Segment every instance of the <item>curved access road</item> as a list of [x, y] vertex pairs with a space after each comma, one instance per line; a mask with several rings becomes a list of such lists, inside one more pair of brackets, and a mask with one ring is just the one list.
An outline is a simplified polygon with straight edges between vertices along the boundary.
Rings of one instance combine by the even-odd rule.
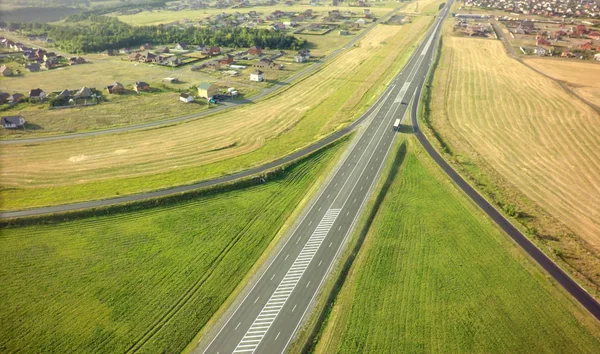
[[[326, 62], [332, 59], [347, 49], [350, 48], [376, 26], [377, 22], [368, 27], [343, 46], [335, 50], [325, 57], [320, 59], [315, 63], [286, 79], [270, 87], [263, 90], [258, 94], [250, 98], [237, 101], [230, 101], [220, 105], [219, 107], [187, 115], [156, 121], [133, 125], [85, 132], [38, 137], [0, 140], [0, 145], [25, 144], [37, 143], [88, 137], [126, 132], [147, 129], [181, 122], [197, 118], [230, 109], [242, 105], [253, 103], [292, 83], [297, 80], [310, 74], [316, 71]], [[400, 10], [404, 6], [400, 6], [384, 16], [388, 17]]]
[[[597, 319], [600, 320], [600, 303], [578, 284], [555, 263], [549, 258], [503, 215], [494, 207], [451, 167], [431, 144], [427, 138], [419, 128], [418, 115], [418, 104], [414, 104], [411, 111], [411, 117], [413, 129], [416, 136], [420, 143], [435, 162], [453, 182], [517, 244], [538, 264], [584, 307]], [[417, 100], [420, 96], [422, 86], [417, 93]]]

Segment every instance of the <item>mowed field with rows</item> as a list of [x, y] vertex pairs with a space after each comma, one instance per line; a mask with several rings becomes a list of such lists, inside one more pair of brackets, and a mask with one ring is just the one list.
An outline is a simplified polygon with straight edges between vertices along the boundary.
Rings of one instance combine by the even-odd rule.
[[346, 144], [338, 143], [286, 169], [285, 174], [264, 184], [197, 198], [188, 201], [164, 206], [54, 224], [2, 229], [0, 233], [0, 257], [3, 265], [0, 271], [0, 347], [2, 352], [58, 353], [90, 352], [111, 353], [135, 352], [164, 353], [180, 352], [203, 327], [236, 287], [267, 248], [298, 206], [304, 204], [312, 194]]
[[451, 183], [413, 138], [408, 138], [408, 151], [369, 229], [364, 243], [335, 302], [327, 323], [315, 348], [314, 353], [594, 353], [600, 348], [600, 324], [552, 281], [530, 259]]
[[526, 58], [525, 62], [529, 65], [552, 78], [565, 82], [575, 93], [596, 106], [600, 107], [600, 63], [594, 62], [574, 60], [546, 59], [544, 58]]
[[431, 17], [417, 17], [412, 24], [401, 26], [378, 25], [358, 44], [327, 64], [316, 73], [268, 99], [230, 111], [172, 126], [148, 130], [35, 144], [6, 145], [0, 151], [2, 209], [14, 209], [102, 198], [145, 191], [193, 182], [249, 168], [288, 154], [348, 124], [371, 104], [395, 73], [403, 66], [418, 40], [431, 22]]
[[449, 145], [455, 154], [470, 156], [474, 153], [502, 177], [511, 188], [515, 188], [540, 207], [585, 240], [591, 246], [600, 252], [600, 138], [600, 115], [585, 103], [564, 91], [557, 83], [508, 57], [500, 41], [451, 37], [445, 36], [441, 60], [435, 75], [432, 105], [432, 121], [435, 128]]

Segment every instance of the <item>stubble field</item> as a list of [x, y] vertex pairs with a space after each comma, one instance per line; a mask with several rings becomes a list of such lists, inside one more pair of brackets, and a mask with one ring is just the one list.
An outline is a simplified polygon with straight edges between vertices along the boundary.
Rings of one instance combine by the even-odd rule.
[[565, 82], [573, 91], [584, 99], [597, 106], [600, 107], [600, 63], [581, 61], [553, 59], [531, 58], [526, 58], [525, 62], [529, 65], [552, 78]]
[[357, 46], [342, 54], [313, 75], [270, 98], [235, 110], [172, 126], [152, 130], [36, 144], [8, 145], [0, 151], [3, 209], [14, 209], [100, 198], [133, 193], [187, 183], [234, 172], [272, 160], [307, 145], [348, 123], [366, 108], [383, 86], [402, 66], [430, 21], [431, 17], [420, 17], [411, 24], [402, 27], [380, 25], [371, 31]]
[[287, 169], [284, 175], [260, 185], [199, 197], [188, 201], [157, 207], [46, 225], [5, 228], [0, 231], [0, 256], [3, 265], [0, 270], [0, 346], [3, 352], [42, 352], [46, 353], [89, 352], [117, 353], [132, 352], [180, 352], [204, 326], [246, 275], [276, 236], [296, 208], [305, 202], [346, 144], [338, 143]]
[[594, 353], [600, 345], [600, 327], [597, 321], [551, 281], [543, 273], [528, 257], [487, 219], [443, 174], [413, 138], [408, 138], [408, 152], [369, 229], [364, 243], [334, 304], [327, 323], [316, 346], [314, 353]]
[[600, 251], [600, 126], [600, 115], [582, 101], [565, 92], [558, 84], [529, 68], [508, 57], [500, 41], [446, 37], [444, 41], [442, 58], [435, 75], [432, 108], [432, 121], [435, 128], [447, 142], [459, 159], [464, 158], [466, 165], [472, 164], [471, 157], [474, 153], [493, 168], [512, 188], [516, 188], [537, 205], [578, 235], [596, 250]]

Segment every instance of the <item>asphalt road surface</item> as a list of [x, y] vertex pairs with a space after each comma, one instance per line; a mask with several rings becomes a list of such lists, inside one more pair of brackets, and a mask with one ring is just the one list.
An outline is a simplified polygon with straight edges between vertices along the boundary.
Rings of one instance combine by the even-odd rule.
[[[18, 139], [12, 139], [0, 140], [0, 145], [23, 144], [37, 143], [69, 139], [89, 137], [101, 135], [120, 133], [151, 128], [180, 122], [197, 118], [232, 108], [237, 106], [255, 102], [305, 76], [317, 70], [326, 62], [332, 59], [342, 52], [351, 47], [362, 38], [380, 22], [376, 22], [367, 28], [344, 45], [318, 61], [306, 68], [286, 79], [266, 89], [264, 89], [258, 94], [248, 99], [227, 101], [221, 104], [216, 108], [207, 110], [200, 112], [168, 119], [132, 125], [114, 128], [84, 132], [49, 136]], [[386, 15], [381, 21], [392, 15], [403, 7], [397, 8]]]
[[448, 11], [445, 7], [405, 67], [392, 82], [383, 94], [379, 105], [371, 113], [365, 127], [347, 155], [340, 163], [327, 184], [323, 186], [300, 221], [271, 263], [260, 277], [206, 348], [196, 348], [197, 353], [283, 353], [293, 338], [308, 309], [357, 220], [379, 175], [397, 133], [393, 128], [394, 120], [404, 118], [409, 102], [423, 84], [434, 57], [434, 50], [441, 23]]

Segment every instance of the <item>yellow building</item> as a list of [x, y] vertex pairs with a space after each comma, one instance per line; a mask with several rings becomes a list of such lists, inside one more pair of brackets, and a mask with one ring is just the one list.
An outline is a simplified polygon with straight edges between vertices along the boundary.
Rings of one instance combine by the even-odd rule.
[[198, 97], [203, 98], [207, 98], [207, 99], [212, 97], [217, 93], [218, 89], [218, 87], [210, 83], [201, 83], [198, 87]]

